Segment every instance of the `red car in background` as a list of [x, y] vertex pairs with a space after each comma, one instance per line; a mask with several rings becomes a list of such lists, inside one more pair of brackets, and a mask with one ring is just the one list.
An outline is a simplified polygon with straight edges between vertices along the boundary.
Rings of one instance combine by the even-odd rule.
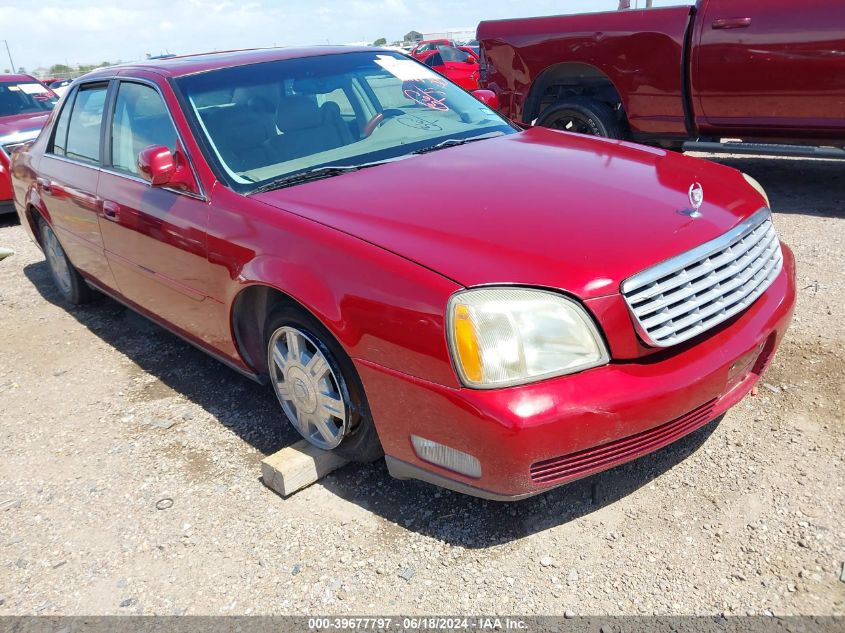
[[452, 41], [444, 38], [444, 39], [421, 40], [415, 47], [410, 50], [409, 54], [413, 57], [422, 61], [427, 55], [436, 50], [438, 46], [453, 46], [456, 44]]
[[536, 127], [523, 131], [426, 66], [402, 54], [374, 48], [322, 47], [214, 53], [100, 69], [77, 80], [36, 142], [14, 155], [15, 202], [22, 224], [44, 251], [54, 282], [66, 303], [84, 303], [97, 288], [168, 328], [248, 377], [273, 387], [280, 404], [279, 416], [316, 446], [362, 462], [385, 456], [390, 473], [496, 500], [532, 495], [656, 450], [714, 420], [748, 393], [768, 366], [789, 324], [795, 299], [794, 257], [776, 235], [764, 190], [752, 179], [728, 167], [652, 148]]
[[30, 75], [0, 75], [0, 214], [14, 212], [10, 175], [10, 157], [13, 151], [37, 137], [59, 97], [52, 91]]
[[428, 51], [419, 60], [437, 72], [443, 75], [466, 90], [472, 91], [479, 88], [479, 57], [470, 47], [438, 45], [435, 49]]

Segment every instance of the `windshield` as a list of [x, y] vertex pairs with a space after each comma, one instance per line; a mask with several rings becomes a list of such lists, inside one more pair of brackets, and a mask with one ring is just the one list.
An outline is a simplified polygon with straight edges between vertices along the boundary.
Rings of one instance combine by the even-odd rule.
[[223, 69], [179, 78], [176, 83], [185, 98], [194, 126], [198, 129], [210, 161], [219, 168], [221, 178], [237, 191], [248, 192], [282, 178], [324, 166], [362, 165], [398, 158], [447, 140], [456, 141], [482, 136], [514, 133], [518, 130], [488, 107], [424, 65], [401, 54], [375, 51], [284, 60]]
[[0, 82], [0, 116], [12, 116], [22, 114], [50, 111], [58, 100], [57, 96], [45, 86], [37, 82]]

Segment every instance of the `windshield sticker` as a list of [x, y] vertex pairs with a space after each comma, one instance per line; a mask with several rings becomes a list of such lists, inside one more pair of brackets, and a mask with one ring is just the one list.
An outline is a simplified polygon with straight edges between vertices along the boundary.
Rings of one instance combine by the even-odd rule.
[[46, 89], [42, 86], [38, 84], [18, 84], [17, 88], [21, 91], [27, 94], [32, 95], [40, 94], [44, 93]]
[[[435, 89], [440, 86], [445, 86], [445, 82], [442, 83], [438, 80], [421, 80], [409, 85], [405, 84], [403, 87], [403, 92], [406, 97], [411, 100], [430, 109], [438, 111], [449, 111], [449, 107], [446, 103], [446, 92]], [[435, 84], [431, 88], [428, 84]]]
[[380, 66], [400, 80], [405, 81], [423, 80], [431, 77], [435, 74], [425, 66], [415, 61], [408, 59], [399, 59], [391, 56], [379, 55], [375, 58], [375, 63]]

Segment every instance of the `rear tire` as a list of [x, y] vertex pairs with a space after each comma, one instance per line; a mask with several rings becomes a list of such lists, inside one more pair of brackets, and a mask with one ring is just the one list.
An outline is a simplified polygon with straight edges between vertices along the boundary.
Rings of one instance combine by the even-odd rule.
[[78, 305], [90, 302], [98, 298], [98, 293], [91, 288], [70, 261], [60, 243], [55, 233], [46, 221], [40, 220], [40, 232], [41, 242], [54, 284], [64, 300], [73, 305]]
[[615, 139], [623, 139], [625, 136], [623, 127], [613, 110], [605, 103], [586, 97], [571, 97], [556, 103], [545, 110], [538, 118], [538, 125], [554, 129]]
[[268, 370], [273, 388], [280, 403], [284, 417], [308, 442], [322, 449], [330, 450], [352, 461], [367, 463], [382, 458], [383, 452], [369, 409], [363, 386], [351, 361], [331, 334], [311, 315], [293, 304], [283, 304], [272, 310], [265, 327]]

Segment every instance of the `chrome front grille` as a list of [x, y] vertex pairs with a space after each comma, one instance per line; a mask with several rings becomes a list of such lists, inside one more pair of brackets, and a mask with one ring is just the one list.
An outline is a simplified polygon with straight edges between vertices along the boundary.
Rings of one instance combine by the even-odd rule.
[[639, 334], [648, 344], [659, 347], [668, 347], [690, 339], [716, 326], [748, 307], [770, 286], [782, 268], [782, 251], [767, 208], [762, 209], [723, 236], [637, 274], [623, 282], [621, 290], [635, 321]]

